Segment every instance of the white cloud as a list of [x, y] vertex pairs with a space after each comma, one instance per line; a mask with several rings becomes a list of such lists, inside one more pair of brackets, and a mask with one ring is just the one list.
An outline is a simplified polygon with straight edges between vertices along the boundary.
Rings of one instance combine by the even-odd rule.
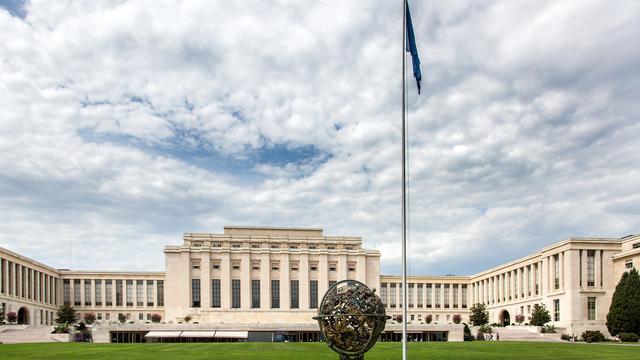
[[[362, 235], [368, 246], [382, 249], [383, 273], [398, 272], [400, 224], [400, 8], [387, 2], [290, 2], [157, 1], [71, 2], [29, 1], [25, 20], [0, 11], [0, 209], [5, 219], [0, 225], [0, 244], [56, 266], [67, 267], [68, 243], [72, 242], [75, 268], [163, 269], [162, 245], [179, 243], [181, 232], [202, 231], [219, 232], [224, 224], [322, 226], [328, 234]], [[504, 2], [411, 2], [423, 67], [424, 94], [416, 97], [413, 79], [409, 79], [412, 271], [419, 273], [471, 273], [572, 235], [619, 236], [638, 231], [637, 186], [640, 181], [638, 139], [639, 49], [630, 45], [640, 33], [637, 2]]]

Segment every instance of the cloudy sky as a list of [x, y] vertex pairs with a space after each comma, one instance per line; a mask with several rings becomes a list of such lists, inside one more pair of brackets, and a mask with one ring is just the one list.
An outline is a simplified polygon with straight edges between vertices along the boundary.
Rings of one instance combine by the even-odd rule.
[[[0, 0], [0, 245], [56, 267], [68, 267], [70, 243], [73, 269], [164, 270], [163, 245], [181, 243], [182, 232], [221, 232], [224, 225], [323, 226], [326, 234], [363, 236], [366, 247], [382, 250], [382, 272], [400, 273], [401, 1], [390, 1], [94, 1]], [[410, 165], [410, 271], [414, 274], [470, 274], [524, 255], [570, 236], [618, 237], [640, 232], [640, 37], [640, 2], [636, 1], [411, 1], [424, 80], [420, 97], [409, 79]]]

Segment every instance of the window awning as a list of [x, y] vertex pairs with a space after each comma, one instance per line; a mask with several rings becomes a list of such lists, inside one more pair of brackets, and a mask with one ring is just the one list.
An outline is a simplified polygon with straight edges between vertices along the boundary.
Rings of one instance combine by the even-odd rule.
[[183, 331], [181, 335], [179, 336], [182, 338], [214, 338], [215, 331]]
[[215, 338], [236, 338], [247, 339], [248, 337], [248, 331], [216, 331], [215, 334]]
[[145, 337], [150, 338], [177, 338], [181, 336], [182, 331], [149, 331], [145, 336]]

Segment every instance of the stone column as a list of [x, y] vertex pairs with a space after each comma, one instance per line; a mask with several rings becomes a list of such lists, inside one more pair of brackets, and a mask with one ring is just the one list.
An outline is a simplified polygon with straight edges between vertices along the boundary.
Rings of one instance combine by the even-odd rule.
[[289, 254], [283, 253], [280, 257], [280, 308], [283, 310], [289, 310], [290, 308], [291, 297], [290, 288], [290, 267]]
[[309, 259], [308, 254], [302, 253], [299, 258], [299, 271], [298, 269], [299, 277], [299, 301], [300, 309], [307, 310], [309, 309], [310, 297], [309, 271]]
[[231, 267], [230, 254], [228, 250], [226, 250], [221, 253], [221, 260], [220, 264], [221, 272], [220, 282], [221, 292], [221, 309], [231, 309]]
[[251, 269], [251, 265], [250, 256], [248, 250], [242, 250], [241, 259], [241, 308], [247, 310], [251, 308]]
[[[359, 254], [357, 257], [357, 264], [356, 269], [357, 271], [356, 276], [356, 280], [366, 284], [367, 275], [366, 260], [366, 256], [363, 254]], [[380, 286], [380, 285], [378, 284], [373, 286], [377, 288]]]
[[260, 296], [261, 300], [260, 304], [262, 310], [266, 310], [270, 309], [271, 305], [271, 281], [270, 274], [271, 270], [270, 255], [267, 251], [261, 253], [260, 258]]
[[328, 289], [328, 258], [326, 253], [319, 255], [318, 274], [318, 280], [319, 302], [320, 302], [322, 298]]
[[347, 278], [347, 258], [346, 254], [342, 253], [338, 255], [337, 274], [337, 282], [348, 279]]
[[211, 273], [212, 269], [211, 260], [211, 254], [208, 250], [201, 253], [200, 279], [201, 291], [201, 309], [207, 309], [211, 308]]

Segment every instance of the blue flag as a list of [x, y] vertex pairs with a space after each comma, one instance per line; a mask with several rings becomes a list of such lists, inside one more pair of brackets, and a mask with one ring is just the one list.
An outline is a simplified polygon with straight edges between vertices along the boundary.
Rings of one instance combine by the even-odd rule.
[[419, 94], [421, 89], [421, 77], [420, 62], [416, 45], [414, 32], [410, 14], [409, 6], [407, 1], [406, 8], [406, 32], [407, 38], [406, 47], [406, 51], [411, 53], [413, 69], [414, 76], [416, 80]]

